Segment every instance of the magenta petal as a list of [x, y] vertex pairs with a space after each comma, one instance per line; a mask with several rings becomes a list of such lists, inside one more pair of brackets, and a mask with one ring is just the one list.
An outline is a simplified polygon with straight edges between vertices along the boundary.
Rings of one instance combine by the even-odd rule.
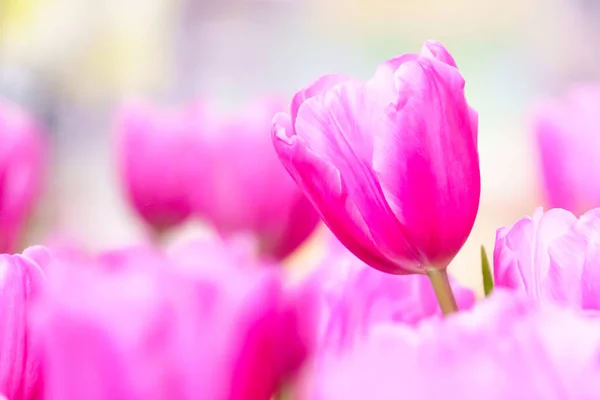
[[424, 44], [421, 51], [421, 56], [435, 59], [456, 68], [457, 64], [452, 56], [443, 45], [439, 42], [431, 40], [427, 40]]
[[284, 166], [304, 192], [316, 207], [324, 221], [339, 239], [360, 258], [369, 264], [387, 272], [393, 271], [388, 262], [378, 250], [363, 219], [349, 195], [341, 180], [340, 172], [331, 164], [314, 154], [306, 145], [304, 139], [285, 129], [289, 124], [289, 114], [278, 114], [275, 119], [273, 131], [273, 140], [275, 148]]
[[373, 127], [375, 133], [375, 150], [372, 162], [388, 202], [405, 228], [413, 246], [420, 249], [430, 263], [443, 265], [447, 263], [461, 247], [471, 230], [478, 209], [480, 188], [479, 162], [471, 116], [463, 94], [464, 81], [456, 69], [436, 61], [421, 59], [402, 64], [396, 73], [398, 92], [397, 108], [379, 116], [377, 127]]
[[324, 93], [339, 83], [350, 81], [355, 81], [355, 78], [341, 74], [332, 74], [328, 75], [325, 75], [315, 81], [307, 87], [297, 92], [292, 99], [291, 108], [291, 119], [292, 125], [295, 125], [296, 118], [300, 107], [306, 100], [313, 97]]
[[28, 323], [27, 318], [31, 303], [40, 292], [45, 281], [45, 276], [41, 269], [34, 262], [19, 255], [5, 255], [0, 255], [0, 391], [6, 394], [10, 399], [19, 400], [29, 400], [37, 397], [41, 389], [39, 366], [40, 358], [33, 344], [27, 328]]

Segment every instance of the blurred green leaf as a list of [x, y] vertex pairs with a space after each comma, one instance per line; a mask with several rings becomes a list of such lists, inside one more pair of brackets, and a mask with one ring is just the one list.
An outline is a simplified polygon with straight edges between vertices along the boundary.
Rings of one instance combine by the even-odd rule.
[[484, 246], [482, 244], [481, 249], [481, 263], [482, 273], [483, 279], [484, 293], [486, 297], [492, 292], [494, 288], [494, 284], [492, 274], [488, 257]]

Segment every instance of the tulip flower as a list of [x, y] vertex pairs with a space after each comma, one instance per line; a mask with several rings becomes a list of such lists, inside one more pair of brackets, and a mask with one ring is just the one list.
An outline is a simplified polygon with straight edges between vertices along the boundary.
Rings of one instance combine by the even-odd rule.
[[119, 171], [130, 203], [147, 224], [157, 232], [176, 226], [186, 220], [191, 213], [188, 193], [191, 182], [189, 173], [192, 163], [196, 162], [196, 154], [193, 150], [194, 137], [197, 132], [197, 123], [201, 116], [200, 107], [191, 106], [187, 109], [162, 110], [146, 104], [133, 102], [123, 106], [118, 116], [116, 136], [116, 149]]
[[383, 324], [374, 329], [371, 334], [348, 351], [342, 352], [328, 350], [319, 356], [310, 374], [299, 386], [297, 400], [351, 400], [368, 399], [389, 400], [402, 398], [423, 400], [448, 399], [487, 399], [496, 400], [519, 399], [574, 399], [591, 400], [600, 398], [600, 387], [597, 383], [600, 378], [600, 320], [588, 318], [566, 309], [538, 310], [526, 300], [498, 289], [470, 312], [456, 314], [453, 318], [428, 320], [416, 327]]
[[0, 154], [0, 253], [10, 253], [17, 250], [22, 232], [42, 190], [43, 183], [46, 152], [45, 133], [32, 117], [15, 105], [0, 100], [0, 140], [2, 144], [2, 150]]
[[283, 168], [271, 144], [270, 131], [273, 115], [284, 109], [283, 102], [273, 98], [263, 98], [250, 103], [239, 112], [228, 114], [219, 114], [215, 111], [206, 123], [200, 141], [204, 156], [197, 159], [196, 188], [192, 191], [196, 211], [226, 237], [248, 235], [255, 238], [261, 255], [281, 260], [294, 251], [314, 230], [319, 220], [319, 216], [312, 205]]
[[[472, 228], [478, 209], [480, 193], [480, 176], [477, 146], [477, 114], [467, 103], [464, 92], [464, 81], [452, 57], [440, 43], [429, 41], [424, 44], [421, 54], [404, 54], [381, 64], [370, 81], [362, 82], [342, 75], [324, 76], [294, 97], [290, 114], [280, 113], [275, 116], [272, 136], [276, 150], [284, 166], [313, 203], [329, 228], [348, 249], [370, 266], [391, 274], [430, 274], [432, 281], [442, 295], [449, 289], [445, 268], [464, 244]], [[446, 311], [456, 308], [451, 299], [442, 300]]]
[[35, 400], [41, 392], [41, 380], [39, 368], [40, 359], [36, 347], [29, 334], [27, 322], [28, 312], [32, 301], [37, 297], [45, 282], [45, 276], [41, 269], [34, 261], [20, 255], [1, 254], [0, 259], [0, 392], [12, 400]]
[[[228, 254], [213, 253], [191, 260], [183, 260], [170, 253], [162, 258], [163, 262], [148, 262], [148, 255], [133, 248], [128, 256], [122, 253], [116, 257], [105, 257], [97, 264], [85, 268], [67, 263], [54, 265], [48, 281], [48, 288], [34, 313], [32, 326], [42, 345], [44, 358], [44, 398], [67, 400], [91, 399], [96, 400], [121, 398], [130, 400], [247, 399], [268, 400], [301, 366], [311, 349], [312, 313], [309, 300], [314, 297], [309, 289], [287, 287], [282, 280], [281, 270], [272, 268], [242, 268], [230, 262]], [[111, 261], [117, 262], [111, 269], [106, 267]], [[200, 253], [188, 252], [185, 257]]]
[[[409, 275], [398, 277], [373, 269], [354, 256], [338, 242], [330, 247], [328, 256], [310, 277], [320, 289], [320, 297], [323, 309], [322, 314], [321, 338], [325, 347], [334, 346], [343, 348], [349, 346], [356, 340], [369, 333], [372, 327], [385, 322], [400, 324], [416, 325], [426, 319], [440, 315], [440, 311], [435, 294], [426, 276], [420, 275]], [[451, 282], [460, 309], [470, 309], [476, 300], [472, 290], [462, 287], [455, 282]]]
[[600, 185], [597, 181], [597, 177], [600, 173], [600, 164], [597, 157], [600, 152], [600, 138], [597, 133], [600, 120], [597, 110], [600, 105], [600, 84], [575, 86], [570, 90], [565, 98], [559, 101], [548, 101], [540, 105], [534, 114], [533, 123], [533, 130], [541, 167], [546, 203], [549, 207], [560, 207], [579, 215], [593, 208], [600, 206]]
[[554, 303], [576, 308], [600, 310], [600, 208], [589, 211], [578, 219], [571, 212], [561, 209], [553, 209], [545, 212], [540, 207], [531, 218], [527, 217], [519, 221], [512, 227], [500, 228], [497, 233], [494, 254], [494, 274], [495, 286], [509, 288], [527, 293], [541, 305]]

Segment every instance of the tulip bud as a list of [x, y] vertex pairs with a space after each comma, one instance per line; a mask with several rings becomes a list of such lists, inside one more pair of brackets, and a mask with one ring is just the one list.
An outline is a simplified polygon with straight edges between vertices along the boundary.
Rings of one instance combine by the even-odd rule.
[[173, 227], [183, 222], [191, 213], [188, 196], [190, 163], [195, 162], [191, 145], [198, 113], [198, 109], [180, 110], [161, 110], [142, 103], [132, 103], [124, 106], [121, 110], [117, 121], [116, 144], [117, 160], [121, 178], [130, 202], [133, 207], [149, 226], [158, 231]]
[[279, 113], [274, 118], [273, 141], [280, 160], [317, 209], [327, 225], [344, 245], [371, 267], [393, 274], [424, 274], [430, 269], [444, 270], [465, 242], [472, 228], [478, 209], [480, 193], [480, 176], [477, 146], [477, 113], [465, 102], [464, 81], [451, 56], [441, 44], [429, 40], [423, 47], [421, 54], [405, 54], [383, 63], [368, 82], [362, 82], [340, 75], [321, 78], [294, 98], [291, 114]]
[[0, 151], [0, 253], [9, 253], [15, 251], [23, 230], [40, 194], [42, 187], [46, 153], [44, 133], [31, 116], [13, 105], [0, 100], [0, 140], [2, 144], [2, 151]]
[[39, 370], [39, 359], [37, 351], [34, 347], [29, 334], [27, 317], [31, 302], [38, 294], [45, 280], [44, 274], [38, 265], [31, 260], [19, 255], [13, 255], [1, 254], [0, 259], [0, 391], [13, 400], [31, 400], [37, 398], [41, 390], [41, 382]]
[[600, 105], [600, 85], [581, 85], [571, 89], [566, 97], [559, 101], [548, 101], [540, 105], [536, 111], [533, 120], [533, 130], [539, 155], [546, 204], [551, 208], [560, 207], [579, 215], [593, 208], [600, 206], [600, 184], [596, 178], [600, 173], [600, 164], [598, 157], [600, 150], [600, 137], [597, 132], [600, 120], [597, 110]]
[[249, 234], [257, 239], [260, 254], [281, 260], [295, 250], [314, 230], [319, 220], [317, 212], [286, 172], [279, 161], [270, 141], [270, 129], [273, 115], [284, 108], [282, 102], [272, 98], [265, 98], [253, 102], [237, 113], [229, 115], [214, 115], [206, 122], [200, 140], [204, 155], [197, 159], [196, 187], [193, 191], [195, 210], [225, 236]]

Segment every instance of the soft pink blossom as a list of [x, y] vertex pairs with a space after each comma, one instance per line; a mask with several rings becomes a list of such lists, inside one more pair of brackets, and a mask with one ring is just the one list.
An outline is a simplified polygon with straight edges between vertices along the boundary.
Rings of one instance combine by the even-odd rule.
[[600, 174], [600, 137], [597, 130], [600, 125], [600, 115], [597, 111], [600, 106], [600, 84], [581, 85], [573, 86], [562, 100], [549, 100], [540, 105], [535, 112], [533, 120], [533, 131], [539, 156], [547, 206], [567, 209], [579, 215], [593, 208], [600, 206], [600, 184], [597, 179]]
[[10, 400], [35, 400], [41, 391], [41, 380], [39, 368], [40, 356], [28, 330], [27, 318], [31, 303], [38, 295], [44, 284], [46, 278], [42, 270], [32, 259], [19, 255], [0, 254], [0, 392], [4, 393]]
[[[198, 131], [198, 121], [202, 119], [201, 107], [193, 105], [186, 108], [161, 109], [141, 102], [132, 102], [123, 106], [118, 114], [115, 140], [117, 161], [120, 177], [131, 204], [138, 214], [154, 229], [161, 230], [176, 226], [188, 218], [191, 213], [189, 198], [191, 166], [198, 161], [193, 144]], [[202, 181], [194, 183], [202, 186]]]
[[510, 288], [525, 292], [542, 305], [551, 302], [578, 308], [600, 310], [600, 208], [592, 210], [578, 218], [568, 211], [561, 209], [554, 209], [544, 212], [540, 207], [531, 218], [527, 217], [519, 221], [512, 227], [500, 228], [497, 233], [494, 254], [494, 277], [496, 286]]
[[284, 258], [298, 247], [314, 230], [319, 220], [319, 216], [309, 201], [283, 168], [273, 148], [270, 137], [271, 122], [274, 115], [284, 109], [284, 103], [276, 98], [261, 98], [247, 105], [239, 111], [232, 113], [220, 113], [214, 108], [203, 129], [199, 144], [203, 151], [202, 156], [197, 159], [196, 186], [192, 192], [196, 211], [215, 227], [218, 231], [226, 236], [249, 234], [256, 238], [260, 253], [278, 259]]
[[281, 112], [274, 117], [273, 141], [281, 161], [291, 175], [317, 208], [326, 224], [345, 246], [369, 265], [388, 273], [399, 274], [424, 273], [426, 268], [445, 268], [463, 245], [472, 228], [479, 205], [480, 179], [477, 145], [477, 114], [466, 102], [464, 91], [465, 83], [452, 57], [441, 44], [427, 40], [420, 54], [404, 54], [381, 64], [370, 81], [362, 82], [339, 74], [322, 77], [294, 97], [290, 114]]
[[[319, 298], [322, 304], [321, 340], [324, 346], [345, 347], [361, 336], [366, 335], [372, 327], [384, 322], [415, 325], [430, 317], [442, 315], [436, 296], [427, 277], [422, 275], [396, 276], [384, 273], [368, 266], [339, 244], [332, 245], [328, 255], [311, 277], [321, 289]], [[475, 303], [474, 291], [463, 287], [452, 281], [452, 286], [460, 310], [469, 309]]]
[[16, 250], [23, 231], [41, 193], [44, 180], [44, 171], [47, 152], [45, 134], [43, 130], [36, 122], [33, 117], [14, 105], [0, 100], [0, 140], [2, 144], [0, 152], [0, 253], [9, 253]]
[[345, 352], [328, 350], [317, 359], [312, 371], [299, 387], [297, 400], [354, 400], [373, 399], [382, 400], [411, 399], [426, 400], [449, 399], [488, 399], [492, 400], [531, 399], [559, 400], [564, 399], [594, 400], [600, 397], [600, 320], [588, 318], [565, 309], [539, 310], [526, 299], [498, 290], [471, 311], [456, 314], [449, 318], [428, 320], [416, 327], [383, 324], [373, 329], [370, 335]]
[[289, 287], [283, 281], [280, 268], [243, 268], [232, 263], [227, 253], [187, 253], [188, 261], [173, 255], [153, 255], [140, 249], [130, 249], [104, 256], [99, 263], [82, 267], [67, 263], [54, 264], [49, 277], [48, 290], [40, 302], [33, 319], [33, 328], [44, 349], [45, 399], [75, 400], [84, 399], [97, 400], [121, 398], [131, 400], [215, 399], [219, 400], [268, 399], [281, 384], [299, 369], [312, 348], [314, 309], [309, 306], [313, 296], [309, 286]]

